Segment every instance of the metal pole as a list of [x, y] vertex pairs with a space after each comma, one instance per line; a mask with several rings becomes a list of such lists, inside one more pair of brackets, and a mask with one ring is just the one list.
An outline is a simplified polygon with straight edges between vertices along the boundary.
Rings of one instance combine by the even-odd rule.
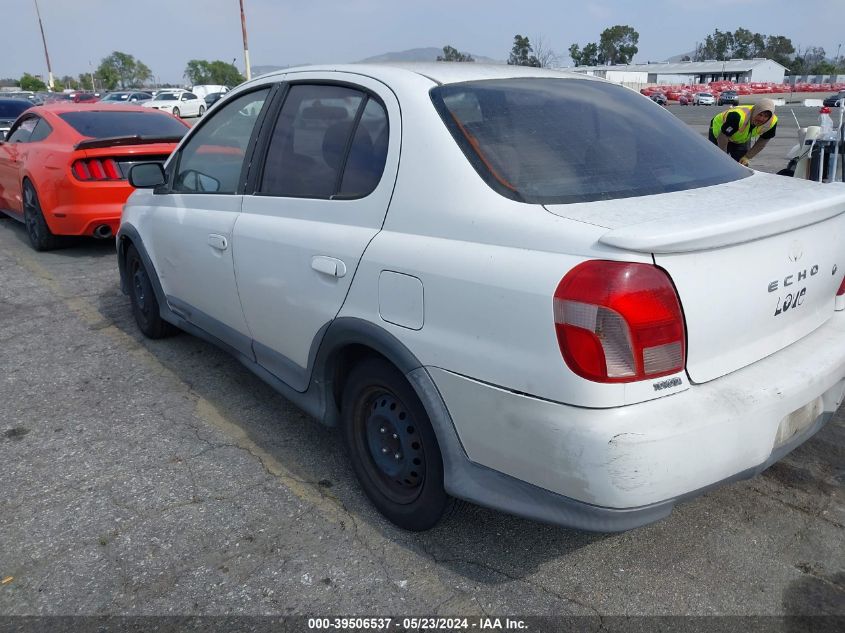
[[52, 91], [54, 87], [54, 80], [49, 56], [47, 48], [45, 35], [38, 5], [37, 0], [34, 0], [43, 43], [48, 73], [48, 88]]
[[93, 65], [91, 61], [89, 59], [89, 65], [91, 84], [92, 92], [96, 92], [96, 87], [94, 77]]
[[244, 0], [240, 0], [240, 10], [242, 30], [243, 42], [244, 47], [245, 73], [247, 81], [251, 79], [251, 72], [248, 45], [245, 14], [244, 11]]

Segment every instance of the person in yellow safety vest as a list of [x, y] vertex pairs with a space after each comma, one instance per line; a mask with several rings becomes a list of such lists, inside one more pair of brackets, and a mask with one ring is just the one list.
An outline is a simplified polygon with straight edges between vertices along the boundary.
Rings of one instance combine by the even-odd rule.
[[[754, 105], [736, 106], [718, 114], [712, 119], [708, 136], [709, 140], [746, 167], [750, 160], [759, 153], [776, 134], [777, 117], [775, 113], [775, 103], [770, 99], [764, 98]], [[752, 139], [757, 140], [749, 149], [749, 144]]]

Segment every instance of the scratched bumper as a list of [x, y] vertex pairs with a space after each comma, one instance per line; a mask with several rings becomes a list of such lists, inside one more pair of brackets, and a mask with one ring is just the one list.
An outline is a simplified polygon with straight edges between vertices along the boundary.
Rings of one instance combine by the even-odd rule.
[[[575, 502], [607, 509], [631, 509], [670, 504], [726, 481], [752, 476], [805, 441], [830, 419], [842, 401], [845, 390], [845, 313], [837, 313], [825, 324], [811, 334], [770, 357], [721, 378], [657, 400], [613, 409], [588, 409], [569, 406], [516, 393], [435, 368], [427, 368], [447, 408], [467, 461]], [[485, 503], [512, 512], [507, 499]]]

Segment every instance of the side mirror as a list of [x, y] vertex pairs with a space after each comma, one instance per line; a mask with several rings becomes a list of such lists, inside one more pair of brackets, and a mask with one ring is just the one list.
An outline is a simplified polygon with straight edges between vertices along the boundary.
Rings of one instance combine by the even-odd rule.
[[142, 163], [133, 166], [130, 170], [128, 179], [131, 186], [140, 189], [148, 189], [160, 186], [166, 184], [166, 177], [163, 167], [158, 163]]

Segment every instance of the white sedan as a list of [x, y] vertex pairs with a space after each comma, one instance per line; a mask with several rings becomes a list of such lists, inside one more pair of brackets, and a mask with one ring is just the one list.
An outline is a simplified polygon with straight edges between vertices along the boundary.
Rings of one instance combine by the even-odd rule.
[[201, 117], [205, 112], [206, 108], [204, 100], [199, 98], [195, 94], [188, 92], [160, 92], [153, 99], [143, 102], [143, 107], [153, 108], [171, 113], [175, 116], [184, 118], [191, 117]]
[[831, 418], [845, 395], [845, 188], [760, 173], [741, 166], [650, 99], [601, 79], [528, 67], [441, 63], [418, 65], [359, 65], [289, 69], [242, 84], [191, 130], [165, 165], [136, 165], [129, 178], [138, 189], [125, 205], [118, 237], [118, 265], [137, 325], [147, 337], [160, 338], [180, 329], [217, 344], [306, 412], [342, 431], [353, 467], [366, 494], [383, 514], [403, 528], [418, 530], [434, 526], [453, 497], [548, 522], [599, 531], [625, 530], [666, 517], [678, 502], [721, 484], [756, 475], [812, 436]]
[[693, 97], [693, 105], [715, 105], [716, 101], [714, 95], [710, 93], [706, 92], [702, 92], [698, 93], [695, 93]]

